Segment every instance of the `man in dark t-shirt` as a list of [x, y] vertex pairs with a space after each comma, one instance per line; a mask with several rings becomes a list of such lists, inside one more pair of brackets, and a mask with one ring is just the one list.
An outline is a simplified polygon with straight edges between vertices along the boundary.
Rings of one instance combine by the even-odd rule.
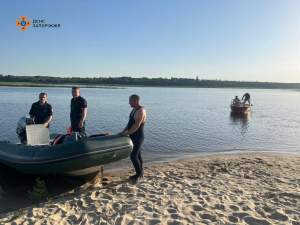
[[53, 110], [51, 105], [46, 102], [47, 98], [47, 94], [45, 93], [40, 93], [39, 97], [39, 101], [35, 103], [33, 103], [29, 113], [30, 114], [30, 118], [34, 118], [35, 120], [35, 124], [44, 124], [45, 126], [45, 127], [49, 128], [50, 124], [49, 124], [52, 119]]
[[84, 98], [80, 96], [80, 89], [77, 87], [73, 87], [72, 90], [72, 94], [73, 98], [71, 100], [71, 110], [70, 115], [71, 125], [74, 132], [78, 132], [85, 133], [85, 121], [87, 113], [87, 102]]
[[[242, 101], [243, 99], [245, 100], [243, 101], [243, 104], [246, 104], [247, 101], [248, 101], [248, 103], [250, 104], [250, 94], [249, 93], [245, 93], [242, 98]], [[245, 99], [244, 99], [245, 98]]]

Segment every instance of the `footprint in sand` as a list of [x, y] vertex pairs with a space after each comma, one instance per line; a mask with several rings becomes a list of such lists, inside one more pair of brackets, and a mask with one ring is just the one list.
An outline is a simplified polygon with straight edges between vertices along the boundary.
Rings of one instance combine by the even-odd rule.
[[144, 207], [145, 211], [149, 212], [153, 212], [153, 208], [149, 207], [145, 206], [147, 207]]
[[113, 209], [118, 209], [119, 211], [122, 207], [122, 205], [118, 203], [113, 203], [112, 206]]
[[183, 224], [179, 221], [173, 220], [175, 221], [171, 221], [166, 224], [170, 225], [181, 225]]
[[191, 207], [190, 205], [191, 211], [203, 211], [203, 207], [199, 205], [192, 205]]
[[154, 213], [153, 213], [152, 217], [155, 218], [159, 218], [160, 216], [160, 214]]
[[71, 221], [70, 222], [75, 224], [78, 223], [78, 218], [74, 215], [72, 215], [70, 216], [66, 219]]
[[167, 212], [171, 214], [176, 213], [176, 210], [171, 208], [170, 208], [166, 210], [169, 211]]
[[232, 205], [228, 206], [233, 210], [235, 211], [239, 211], [239, 207]]
[[210, 202], [211, 198], [209, 197], [207, 197], [205, 198], [207, 202]]
[[200, 195], [201, 193], [201, 191], [196, 189], [190, 191], [195, 195]]
[[260, 225], [270, 225], [270, 223], [266, 220], [262, 220], [251, 217], [245, 217], [244, 220], [247, 224], [252, 225], [257, 225], [255, 224]]
[[161, 221], [159, 220], [150, 220], [149, 223], [149, 225], [152, 225], [161, 224]]
[[175, 214], [171, 214], [171, 218], [174, 219], [179, 219], [180, 221], [181, 217], [179, 216], [177, 215], [179, 214], [173, 213]]
[[111, 200], [113, 199], [111, 195], [105, 193], [104, 192], [102, 196], [100, 196], [104, 199]]
[[240, 218], [240, 219], [244, 217], [249, 216], [249, 214], [247, 213], [233, 213], [233, 216], [236, 217]]
[[261, 208], [257, 207], [256, 206], [255, 210], [258, 214], [264, 218], [266, 218], [266, 217], [265, 210], [264, 212]]
[[268, 216], [270, 218], [276, 220], [283, 221], [287, 221], [289, 219], [288, 216], [285, 215], [277, 211]]
[[232, 216], [228, 216], [228, 220], [233, 223], [236, 223], [240, 220], [236, 217]]
[[242, 209], [244, 211], [252, 211], [252, 209], [251, 208], [247, 206], [243, 206]]
[[275, 210], [271, 208], [267, 207], [263, 207], [263, 210], [266, 212], [271, 213], [269, 212], [274, 212]]
[[284, 210], [286, 214], [296, 214], [296, 212], [292, 210]]
[[203, 219], [207, 219], [212, 221], [212, 222], [216, 220], [216, 216], [214, 215], [206, 214], [202, 214], [201, 217]]
[[225, 205], [221, 204], [217, 204], [212, 208], [214, 209], [225, 210]]
[[121, 187], [116, 191], [126, 193], [131, 193], [132, 192], [131, 188], [123, 186], [124, 187]]
[[87, 206], [89, 204], [92, 202], [93, 202], [93, 200], [89, 195], [88, 197], [84, 197], [83, 200]]
[[137, 197], [142, 198], [146, 198], [146, 195], [142, 193], [140, 193], [136, 195]]

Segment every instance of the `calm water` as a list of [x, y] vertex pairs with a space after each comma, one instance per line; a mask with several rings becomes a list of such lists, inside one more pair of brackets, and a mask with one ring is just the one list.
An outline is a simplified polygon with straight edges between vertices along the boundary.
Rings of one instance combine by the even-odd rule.
[[[140, 95], [142, 105], [147, 109], [147, 120], [145, 126], [145, 141], [142, 149], [142, 153], [145, 165], [155, 163], [172, 160], [184, 157], [222, 152], [272, 151], [277, 152], [300, 153], [300, 110], [300, 92], [289, 90], [203, 89], [189, 88], [138, 88], [116, 89], [95, 89], [81, 88], [82, 95], [88, 102], [88, 109], [86, 130], [88, 134], [103, 133], [109, 132], [115, 134], [123, 130], [127, 123], [131, 109], [128, 103], [128, 97], [134, 93]], [[69, 120], [71, 92], [71, 88], [33, 88], [11, 87], [0, 87], [0, 115], [1, 139], [13, 142], [18, 142], [17, 136], [15, 132], [18, 121], [21, 116], [27, 116], [32, 103], [38, 100], [38, 93], [43, 92], [48, 93], [48, 101], [54, 109], [54, 113], [50, 128], [50, 133], [65, 133], [70, 124]], [[35, 204], [40, 201], [28, 200], [28, 193], [35, 184], [34, 179], [14, 172], [0, 163], [0, 212], [7, 212]], [[231, 115], [229, 105], [232, 98], [237, 94], [240, 98], [246, 92], [250, 92], [253, 105], [252, 113], [247, 115]], [[81, 184], [58, 180], [47, 183], [48, 191], [54, 196], [72, 189]], [[133, 168], [131, 161], [127, 159], [105, 166], [105, 171], [123, 168]]]
[[[134, 93], [140, 95], [142, 105], [147, 109], [147, 121], [145, 125], [145, 141], [141, 152], [146, 163], [153, 163], [197, 155], [233, 151], [243, 152], [256, 151], [270, 151], [300, 153], [300, 128], [300, 102], [300, 92], [292, 90], [238, 89], [212, 89], [190, 88], [167, 88], [134, 87], [125, 89], [96, 89], [82, 88], [81, 93], [88, 103], [88, 112], [86, 122], [86, 134], [103, 133], [109, 132], [115, 134], [123, 130], [127, 123], [131, 109], [128, 103], [128, 97]], [[18, 142], [17, 136], [15, 132], [17, 123], [20, 117], [28, 114], [32, 103], [38, 100], [38, 94], [45, 91], [48, 95], [48, 102], [52, 105], [54, 113], [50, 128], [50, 133], [59, 133], [66, 132], [70, 124], [69, 120], [71, 92], [71, 88], [34, 88], [12, 87], [0, 87], [0, 123], [2, 134], [1, 139], [13, 142]], [[244, 116], [235, 116], [230, 113], [230, 100], [237, 94], [240, 98], [245, 92], [249, 92], [254, 106], [251, 114]], [[132, 167], [129, 160], [116, 163], [109, 167], [118, 168], [126, 166]]]

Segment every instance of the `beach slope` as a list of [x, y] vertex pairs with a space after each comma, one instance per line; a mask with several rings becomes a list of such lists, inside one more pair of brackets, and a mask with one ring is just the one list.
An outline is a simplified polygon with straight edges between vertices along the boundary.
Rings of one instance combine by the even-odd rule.
[[104, 175], [103, 182], [99, 176], [93, 184], [87, 185], [77, 188], [72, 192], [56, 198], [50, 203], [42, 203], [36, 206], [18, 210], [18, 211], [0, 215], [0, 224], [127, 224], [259, 224], [285, 224], [300, 225], [300, 157], [296, 155], [254, 153], [252, 154], [222, 154], [211, 156], [189, 158], [173, 162], [153, 166], [145, 168], [144, 179], [140, 182], [135, 184], [128, 180], [128, 176], [133, 174], [132, 170], [112, 172]]

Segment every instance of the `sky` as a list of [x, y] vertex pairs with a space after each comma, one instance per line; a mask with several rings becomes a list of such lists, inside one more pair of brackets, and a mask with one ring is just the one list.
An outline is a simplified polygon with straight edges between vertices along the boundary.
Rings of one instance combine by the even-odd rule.
[[[154, 0], [64, 0], [38, 1], [34, 0], [22, 1], [2, 1], [0, 5], [0, 74], [7, 75], [14, 75], [68, 77], [119, 77], [124, 76], [137, 77], [187, 78], [212, 79], [246, 81], [256, 81], [300, 83], [300, 0]], [[27, 21], [31, 20], [31, 27], [27, 27], [27, 31], [20, 31], [20, 27], [16, 27], [16, 22], [22, 16], [27, 16]], [[60, 24], [60, 28], [48, 27], [33, 27], [33, 20], [45, 20], [45, 24]]]

